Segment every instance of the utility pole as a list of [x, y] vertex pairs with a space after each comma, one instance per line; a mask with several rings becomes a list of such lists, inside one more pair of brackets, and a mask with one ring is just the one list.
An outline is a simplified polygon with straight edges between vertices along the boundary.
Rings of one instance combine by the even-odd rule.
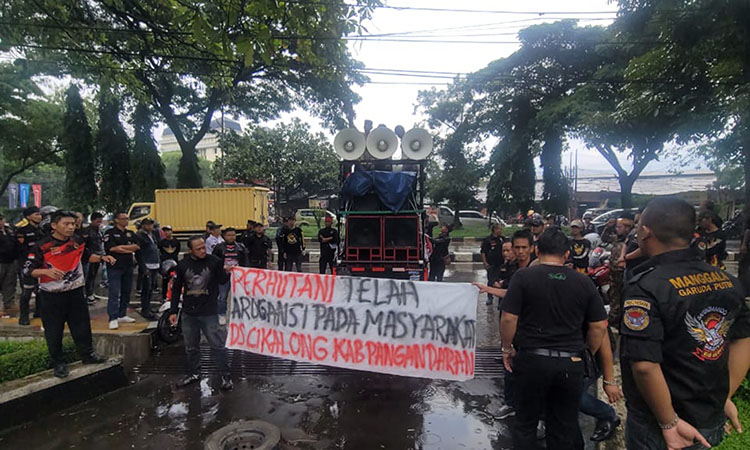
[[221, 166], [221, 186], [224, 187], [225, 183], [224, 178], [225, 180], [224, 171], [224, 155], [223, 151], [225, 134], [224, 136], [224, 112], [223, 105], [222, 103], [221, 112], [221, 132], [220, 145], [221, 161], [222, 159]]

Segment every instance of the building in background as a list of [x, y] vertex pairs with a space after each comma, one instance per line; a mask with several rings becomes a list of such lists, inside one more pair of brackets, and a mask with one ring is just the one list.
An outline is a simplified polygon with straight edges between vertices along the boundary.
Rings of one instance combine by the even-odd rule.
[[[221, 156], [220, 141], [220, 137], [222, 129], [222, 119], [216, 119], [211, 121], [211, 129], [197, 145], [196, 149], [198, 157], [212, 162]], [[158, 150], [163, 154], [171, 152], [180, 152], [180, 147], [171, 129], [165, 128], [159, 141]], [[242, 133], [242, 129], [240, 123], [231, 119], [223, 118], [224, 132], [233, 131], [237, 133]]]

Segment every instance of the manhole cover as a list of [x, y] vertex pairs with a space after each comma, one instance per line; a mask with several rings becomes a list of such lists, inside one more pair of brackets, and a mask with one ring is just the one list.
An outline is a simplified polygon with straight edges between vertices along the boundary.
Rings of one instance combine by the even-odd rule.
[[216, 431], [209, 436], [204, 446], [205, 450], [275, 450], [280, 442], [280, 431], [276, 426], [262, 421], [242, 421], [235, 422]]

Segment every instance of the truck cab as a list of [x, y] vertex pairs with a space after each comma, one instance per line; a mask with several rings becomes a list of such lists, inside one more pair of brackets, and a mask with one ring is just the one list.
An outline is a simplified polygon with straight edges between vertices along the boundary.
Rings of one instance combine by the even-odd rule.
[[140, 202], [142, 203], [133, 203], [128, 212], [128, 219], [129, 219], [127, 228], [133, 231], [137, 230], [136, 229], [135, 223], [144, 220], [142, 219], [149, 218], [156, 221], [156, 203]]

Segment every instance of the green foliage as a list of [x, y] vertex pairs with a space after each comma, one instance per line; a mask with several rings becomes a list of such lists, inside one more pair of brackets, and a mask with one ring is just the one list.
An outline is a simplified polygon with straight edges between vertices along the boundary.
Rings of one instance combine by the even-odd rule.
[[750, 431], [747, 430], [750, 428], [750, 399], [746, 396], [740, 396], [738, 390], [738, 394], [733, 399], [738, 409], [739, 414], [739, 418], [743, 426], [744, 433], [740, 434], [735, 432], [724, 439], [721, 444], [714, 448], [718, 450], [745, 450], [750, 448]]
[[225, 0], [220, 2], [177, 0], [134, 2], [96, 0], [85, 2], [50, 0], [7, 0], [3, 5], [0, 39], [6, 47], [23, 52], [34, 70], [46, 73], [65, 73], [94, 82], [103, 75], [113, 78], [116, 84], [122, 85], [138, 99], [149, 103], [157, 110], [174, 133], [185, 160], [180, 166], [178, 186], [201, 187], [194, 154], [197, 144], [209, 130], [214, 112], [221, 106], [234, 115], [242, 114], [253, 122], [274, 118], [296, 106], [313, 111], [333, 127], [341, 127], [353, 120], [353, 105], [359, 99], [349, 85], [363, 81], [342, 37], [362, 30], [361, 21], [368, 19], [377, 0], [366, 0], [352, 4], [339, 0], [320, 2], [302, 2]]
[[60, 149], [56, 142], [61, 133], [62, 117], [62, 106], [52, 98], [45, 95], [40, 88], [31, 78], [31, 74], [21, 65], [0, 63], [0, 137], [0, 194], [4, 194], [8, 185], [16, 176], [41, 163], [60, 164]]
[[[48, 350], [44, 340], [35, 340], [18, 343], [14, 342], [0, 342], [0, 383], [21, 378], [46, 370], [50, 364], [50, 360]], [[77, 358], [75, 346], [71, 338], [67, 337], [63, 339], [63, 349], [65, 356], [66, 362], [74, 362]]]
[[101, 165], [101, 177], [100, 200], [103, 207], [110, 211], [126, 210], [130, 205], [131, 196], [130, 165], [130, 155], [128, 138], [119, 119], [120, 104], [117, 98], [104, 87], [100, 93], [98, 134], [97, 139], [97, 151]]
[[[177, 188], [177, 173], [180, 162], [182, 158], [180, 152], [168, 152], [170, 153], [165, 153], [160, 157], [165, 168], [165, 180], [166, 178], [168, 188]], [[212, 167], [212, 163], [209, 161], [198, 157], [198, 164], [200, 172], [205, 173], [211, 173]], [[203, 187], [216, 187], [220, 186], [220, 182], [215, 181], [212, 177], [208, 177]]]
[[66, 92], [66, 108], [63, 120], [63, 130], [60, 143], [64, 153], [64, 158], [66, 179], [64, 192], [66, 205], [75, 210], [86, 214], [90, 213], [97, 199], [94, 145], [83, 101], [76, 85], [71, 85]]
[[154, 201], [154, 189], [162, 189], [167, 187], [167, 182], [165, 176], [165, 168], [153, 139], [151, 132], [153, 125], [148, 106], [141, 103], [136, 106], [133, 117], [134, 137], [133, 151], [131, 157], [131, 174], [132, 196], [139, 201]]
[[310, 131], [309, 126], [295, 118], [291, 123], [277, 125], [273, 128], [257, 127], [245, 134], [227, 133], [224, 139], [224, 156], [214, 162], [213, 177], [218, 180], [222, 177], [242, 183], [253, 185], [262, 184], [272, 188], [280, 202], [288, 202], [293, 196], [303, 194], [314, 194], [327, 189], [337, 188], [339, 166], [337, 157], [328, 139], [321, 133], [315, 134]]

